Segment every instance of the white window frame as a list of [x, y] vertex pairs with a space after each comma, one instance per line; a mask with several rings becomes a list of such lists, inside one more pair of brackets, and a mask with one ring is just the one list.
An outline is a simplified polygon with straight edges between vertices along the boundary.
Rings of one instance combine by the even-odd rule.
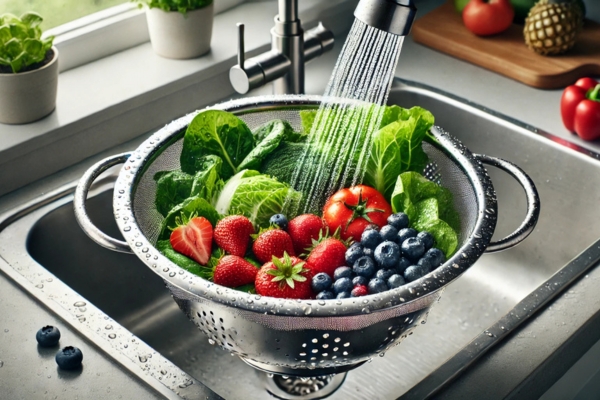
[[[51, 35], [55, 36], [54, 44], [60, 53], [59, 71], [62, 72], [88, 63], [107, 56], [149, 41], [149, 34], [144, 10], [129, 1], [89, 15], [48, 30], [43, 34], [46, 36]], [[251, 2], [256, 0], [215, 0], [215, 15], [244, 2]]]

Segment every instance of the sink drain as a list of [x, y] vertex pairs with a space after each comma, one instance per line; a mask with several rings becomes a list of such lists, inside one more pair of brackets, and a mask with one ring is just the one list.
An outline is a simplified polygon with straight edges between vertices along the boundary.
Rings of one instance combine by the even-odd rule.
[[266, 378], [266, 388], [269, 393], [277, 398], [286, 400], [297, 399], [308, 400], [321, 399], [330, 395], [340, 387], [346, 378], [347, 373], [329, 375], [313, 377], [304, 377], [290, 376], [271, 374], [265, 374]]

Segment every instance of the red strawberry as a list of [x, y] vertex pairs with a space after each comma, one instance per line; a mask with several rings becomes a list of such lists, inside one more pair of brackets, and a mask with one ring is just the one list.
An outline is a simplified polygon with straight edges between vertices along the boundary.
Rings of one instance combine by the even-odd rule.
[[271, 260], [273, 256], [278, 257], [282, 257], [286, 251], [289, 256], [295, 256], [294, 248], [290, 237], [288, 233], [280, 229], [269, 229], [261, 233], [260, 233], [254, 242], [252, 249], [256, 257], [260, 262], [265, 263]]
[[333, 277], [335, 269], [346, 264], [345, 259], [345, 254], [347, 247], [343, 242], [335, 238], [329, 237], [316, 244], [306, 259], [307, 264], [306, 268], [310, 269], [315, 274], [320, 272], [324, 272]]
[[294, 218], [289, 222], [287, 230], [291, 237], [296, 254], [301, 254], [307, 251], [311, 247], [313, 238], [315, 240], [325, 233], [326, 226], [321, 217], [313, 214], [304, 214]]
[[305, 264], [302, 260], [296, 257], [290, 257], [287, 253], [281, 258], [273, 257], [272, 260], [261, 267], [256, 276], [255, 285], [256, 293], [261, 295], [280, 298], [301, 299], [309, 299], [313, 295], [311, 287], [312, 272], [304, 268]]
[[250, 240], [250, 235], [254, 233], [254, 228], [252, 223], [247, 217], [240, 215], [232, 215], [224, 218], [216, 224], [214, 232], [214, 238], [217, 245], [230, 254], [242, 257], [244, 256], [248, 247]]
[[210, 257], [213, 234], [213, 229], [211, 224], [205, 217], [194, 217], [187, 221], [184, 217], [183, 221], [177, 219], [178, 226], [173, 230], [170, 236], [170, 242], [174, 250], [186, 256], [191, 258], [202, 265], [206, 265]]
[[213, 279], [214, 283], [228, 287], [233, 288], [252, 283], [254, 283], [258, 269], [248, 261], [241, 257], [233, 255], [226, 255], [220, 259], [214, 271]]

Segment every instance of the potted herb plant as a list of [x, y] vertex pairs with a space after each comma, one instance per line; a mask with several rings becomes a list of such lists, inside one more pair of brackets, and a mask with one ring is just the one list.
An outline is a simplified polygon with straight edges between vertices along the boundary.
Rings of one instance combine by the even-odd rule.
[[155, 53], [166, 58], [183, 59], [194, 58], [207, 53], [210, 49], [213, 21], [214, 5], [213, 0], [132, 0], [142, 6], [148, 7], [146, 13], [151, 43]]
[[4, 14], [0, 16], [0, 122], [10, 124], [20, 124], [32, 122], [48, 115], [56, 108], [56, 102], [58, 75], [58, 50], [52, 46], [54, 37], [41, 38], [42, 31], [39, 26], [43, 20], [41, 16], [32, 12], [27, 12], [20, 17], [10, 14]]

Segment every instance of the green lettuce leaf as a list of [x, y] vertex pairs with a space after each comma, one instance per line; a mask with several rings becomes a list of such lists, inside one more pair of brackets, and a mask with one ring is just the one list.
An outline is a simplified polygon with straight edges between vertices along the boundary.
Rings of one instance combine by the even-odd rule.
[[248, 169], [253, 170], [258, 170], [263, 160], [277, 148], [283, 140], [287, 137], [293, 136], [294, 132], [292, 127], [287, 122], [280, 120], [273, 120], [258, 128], [254, 133], [257, 143], [256, 147], [250, 152], [238, 166], [238, 170]]
[[205, 199], [199, 196], [198, 196], [188, 198], [180, 204], [176, 206], [170, 211], [162, 222], [161, 229], [158, 240], [164, 240], [169, 238], [172, 230], [177, 226], [176, 220], [178, 219], [182, 220], [189, 219], [193, 216], [200, 216], [206, 218], [211, 224], [214, 227], [220, 218], [220, 216], [212, 205]]
[[449, 258], [458, 246], [458, 237], [457, 233], [460, 229], [460, 217], [454, 208], [452, 194], [449, 190], [433, 182], [416, 172], [405, 172], [398, 176], [391, 198], [391, 204], [393, 212], [403, 212], [407, 214], [412, 227], [418, 230], [428, 230], [436, 240], [436, 246], [442, 250]]
[[155, 174], [154, 178], [157, 183], [155, 202], [156, 207], [159, 213], [166, 216], [172, 208], [181, 203], [187, 198], [189, 197], [193, 186], [194, 176], [180, 171], [162, 171]]
[[201, 166], [201, 169], [194, 175], [190, 194], [189, 197], [198, 196], [205, 199], [211, 203], [215, 200], [223, 186], [223, 181], [220, 176], [220, 173], [222, 165], [222, 159], [219, 157], [214, 155], [204, 156], [204, 161]]
[[254, 136], [244, 122], [231, 113], [218, 110], [207, 110], [197, 114], [188, 127], [184, 136], [183, 147], [180, 159], [182, 171], [193, 175], [200, 170], [203, 164], [203, 156], [210, 155], [219, 156], [223, 162], [221, 170], [222, 179], [227, 179], [239, 171], [238, 166], [252, 150], [255, 146]]
[[279, 181], [267, 175], [261, 174], [257, 171], [249, 170], [245, 170], [240, 172], [227, 181], [220, 194], [215, 207], [217, 212], [224, 215], [233, 214], [239, 214], [244, 215], [250, 219], [254, 224], [260, 227], [265, 227], [269, 226], [269, 220], [272, 215], [282, 212], [287, 201], [291, 204], [299, 201], [301, 197], [300, 193], [294, 190], [287, 184]]
[[[394, 190], [394, 186], [398, 175], [406, 171], [422, 171], [429, 160], [421, 145], [423, 139], [434, 122], [433, 116], [430, 112], [419, 107], [414, 107], [408, 110], [397, 110], [397, 115], [400, 119], [386, 125], [375, 133], [373, 137], [373, 144], [367, 165], [363, 183], [375, 188], [389, 198]], [[396, 114], [391, 112], [390, 118]]]

